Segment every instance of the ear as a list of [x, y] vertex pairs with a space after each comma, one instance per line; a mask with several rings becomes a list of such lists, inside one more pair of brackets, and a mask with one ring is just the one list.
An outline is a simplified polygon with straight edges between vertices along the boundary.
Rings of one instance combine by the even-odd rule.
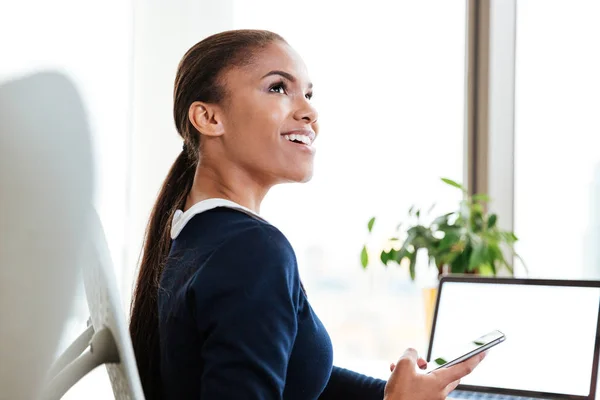
[[189, 107], [188, 116], [190, 121], [197, 131], [204, 135], [217, 137], [224, 134], [224, 127], [220, 111], [217, 105], [204, 103], [202, 102], [196, 101]]

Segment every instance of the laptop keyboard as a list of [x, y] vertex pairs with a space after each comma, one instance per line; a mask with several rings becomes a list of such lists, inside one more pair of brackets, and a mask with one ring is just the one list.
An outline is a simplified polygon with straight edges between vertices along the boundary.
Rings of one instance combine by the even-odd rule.
[[461, 399], [478, 400], [482, 399], [489, 400], [540, 400], [528, 397], [514, 396], [495, 394], [476, 392], [455, 390], [448, 395], [448, 399]]

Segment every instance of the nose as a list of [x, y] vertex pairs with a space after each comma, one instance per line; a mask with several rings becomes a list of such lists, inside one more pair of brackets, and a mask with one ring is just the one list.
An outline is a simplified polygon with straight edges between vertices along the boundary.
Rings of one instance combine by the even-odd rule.
[[303, 120], [307, 123], [312, 124], [316, 122], [318, 118], [318, 113], [315, 107], [306, 99], [304, 99], [301, 105], [294, 114], [294, 118], [299, 121]]

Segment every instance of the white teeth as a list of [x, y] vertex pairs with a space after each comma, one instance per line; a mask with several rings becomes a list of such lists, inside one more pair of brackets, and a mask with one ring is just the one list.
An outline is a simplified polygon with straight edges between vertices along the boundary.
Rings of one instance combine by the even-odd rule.
[[309, 137], [305, 135], [293, 134], [289, 134], [291, 135], [284, 135], [285, 138], [290, 141], [299, 141], [307, 145], [311, 145], [311, 141]]

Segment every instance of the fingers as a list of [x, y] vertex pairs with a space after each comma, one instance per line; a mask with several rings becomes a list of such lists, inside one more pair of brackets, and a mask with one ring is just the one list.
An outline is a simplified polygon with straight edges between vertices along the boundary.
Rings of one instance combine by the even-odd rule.
[[460, 384], [460, 380], [455, 380], [457, 381], [452, 382], [446, 386], [446, 387], [443, 392], [444, 398], [448, 396], [449, 393], [456, 389], [456, 387]]
[[418, 357], [416, 350], [412, 348], [408, 348], [400, 358], [394, 367], [390, 366], [392, 374], [397, 374], [399, 370], [405, 369], [414, 370]]
[[413, 348], [409, 348], [405, 350], [405, 351], [398, 362], [399, 363], [403, 361], [403, 360], [407, 360], [411, 362], [412, 364], [416, 364], [418, 357], [417, 351]]
[[[417, 361], [417, 365], [421, 370], [425, 370], [426, 369], [428, 364], [423, 358], [419, 357]], [[390, 372], [393, 372], [395, 368], [395, 363], [391, 363], [390, 366]]]
[[438, 370], [433, 372], [437, 377], [441, 379], [441, 384], [445, 386], [450, 383], [458, 380], [471, 373], [474, 369], [485, 357], [486, 353], [484, 351], [483, 353], [476, 355], [461, 363], [456, 365]]

